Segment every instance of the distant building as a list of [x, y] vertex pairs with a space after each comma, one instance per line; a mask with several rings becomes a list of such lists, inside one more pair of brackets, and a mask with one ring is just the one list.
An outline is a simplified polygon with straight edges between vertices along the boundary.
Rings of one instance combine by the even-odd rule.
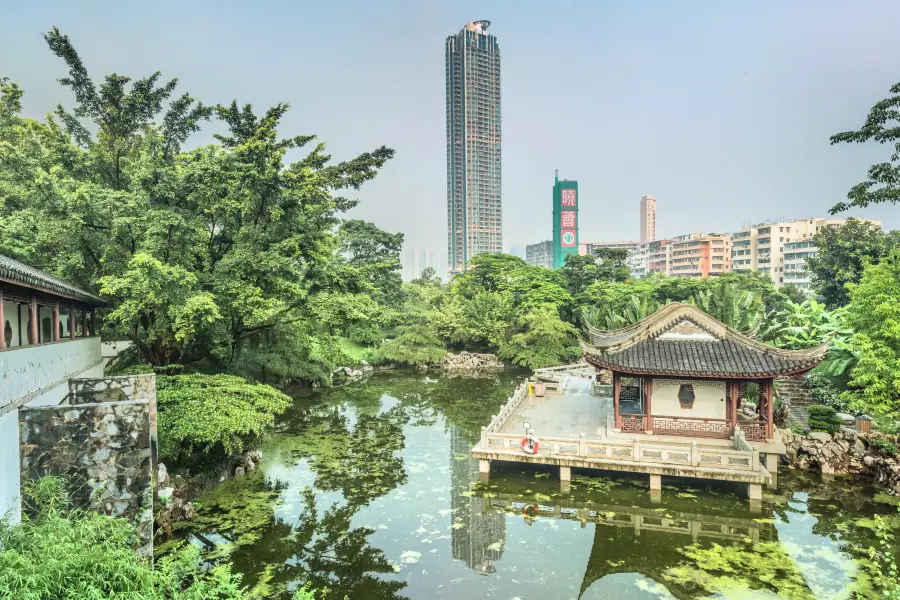
[[626, 250], [632, 251], [640, 245], [640, 242], [634, 241], [616, 241], [612, 242], [588, 242], [579, 244], [578, 254], [582, 255], [595, 253], [596, 249], [603, 248], [625, 249]]
[[511, 245], [508, 250], [508, 254], [518, 257], [524, 260], [526, 259], [526, 245], [517, 244], [515, 245]]
[[446, 264], [444, 256], [441, 251], [429, 248], [416, 248], [406, 248], [401, 256], [402, 276], [404, 281], [410, 281], [420, 277], [424, 269], [429, 267], [434, 269], [436, 273], [442, 280], [446, 280]]
[[[796, 220], [773, 220], [745, 227], [732, 234], [732, 256], [733, 270], [737, 272], [759, 271], [770, 276], [776, 287], [780, 287], [787, 283], [802, 283], [809, 284], [809, 279], [805, 275], [805, 257], [791, 256], [791, 277], [786, 276], [787, 269], [786, 250], [790, 250], [790, 255], [805, 254], [819, 250], [808, 250], [812, 247], [793, 246], [786, 248], [788, 244], [810, 240], [815, 234], [825, 227], [834, 228], [844, 224], [846, 219], [809, 218]], [[874, 225], [881, 227], [880, 221], [868, 220]]]
[[716, 277], [732, 271], [731, 256], [731, 237], [725, 234], [716, 234], [694, 233], [676, 237], [669, 250], [668, 274], [675, 277], [694, 278]]
[[635, 249], [631, 251], [626, 262], [627, 265], [633, 278], [645, 278], [649, 273], [649, 253], [650, 243], [643, 243], [638, 245]]
[[671, 248], [675, 240], [670, 239], [652, 241], [648, 243], [647, 256], [647, 274], [650, 275], [656, 274], [669, 275], [669, 259]]
[[652, 241], [656, 239], [656, 201], [652, 196], [648, 195], [642, 197], [640, 204], [640, 242], [644, 243]]
[[526, 245], [526, 262], [530, 265], [542, 266], [548, 268], [553, 268], [553, 242], [548, 240], [534, 244]]
[[448, 271], [451, 275], [464, 271], [469, 260], [480, 253], [502, 253], [501, 166], [501, 91], [500, 52], [497, 38], [487, 32], [490, 22], [482, 20], [468, 23], [459, 33], [446, 37], [445, 52], [446, 80], [446, 137], [447, 153]]
[[563, 266], [566, 256], [573, 254], [577, 254], [579, 241], [578, 228], [578, 182], [573, 180], [559, 180], [557, 170], [553, 190], [553, 268], [559, 268]]
[[784, 243], [784, 284], [792, 284], [804, 291], [810, 291], [811, 287], [811, 277], [808, 271], [806, 260], [817, 256], [819, 249], [814, 240], [810, 238], [799, 241]]

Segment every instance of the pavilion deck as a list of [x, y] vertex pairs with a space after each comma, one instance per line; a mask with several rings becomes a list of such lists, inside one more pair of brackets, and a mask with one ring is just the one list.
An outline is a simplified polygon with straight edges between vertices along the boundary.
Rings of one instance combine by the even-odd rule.
[[[772, 485], [774, 481], [771, 471], [776, 464], [769, 456], [777, 457], [780, 444], [750, 444], [740, 436], [728, 439], [682, 437], [678, 436], [618, 433], [614, 431], [611, 399], [590, 395], [591, 380], [567, 374], [546, 385], [548, 389], [543, 397], [529, 396], [527, 384], [522, 384], [482, 431], [480, 442], [470, 451], [473, 457], [481, 459], [481, 472], [489, 473], [491, 460], [560, 466], [560, 479], [564, 484], [570, 480], [571, 467], [578, 468], [645, 473], [651, 476], [651, 491], [661, 490], [660, 476], [690, 477], [747, 483], [750, 499], [761, 499], [761, 485]], [[530, 423], [534, 434], [540, 441], [540, 453], [531, 456], [521, 450], [525, 422]]]

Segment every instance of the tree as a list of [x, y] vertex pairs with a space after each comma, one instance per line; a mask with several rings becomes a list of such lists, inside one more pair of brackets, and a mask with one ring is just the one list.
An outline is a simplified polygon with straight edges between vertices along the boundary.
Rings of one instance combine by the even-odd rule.
[[627, 280], [630, 275], [630, 270], [625, 262], [628, 259], [629, 251], [625, 249], [609, 248], [598, 248], [594, 251], [594, 255], [598, 261], [597, 280], [622, 282]]
[[399, 363], [411, 366], [437, 364], [447, 353], [442, 341], [428, 324], [421, 323], [401, 326], [397, 336], [381, 345], [374, 354], [379, 360]]
[[[298, 365], [302, 357], [314, 357], [315, 335], [288, 336], [297, 323], [316, 324], [315, 296], [337, 291], [396, 299], [400, 288], [397, 255], [401, 238], [359, 221], [340, 222], [340, 215], [357, 204], [341, 194], [372, 179], [394, 152], [385, 146], [336, 165], [311, 134], [280, 138], [277, 129], [289, 106], [278, 104], [259, 114], [249, 105], [202, 105], [186, 94], [175, 96], [177, 81], [161, 82], [159, 72], [135, 81], [113, 73], [97, 86], [68, 38], [55, 29], [45, 36], [51, 51], [66, 63], [70, 75], [59, 81], [76, 96], [74, 110], [59, 109], [45, 124], [19, 117], [21, 90], [4, 80], [0, 89], [0, 251], [110, 297], [112, 308], [104, 320], [105, 333], [132, 340], [145, 361], [157, 366], [207, 361], [219, 370], [235, 370], [260, 361], [242, 359], [248, 354], [259, 356], [277, 351], [287, 353], [281, 365], [298, 373], [310, 372], [310, 364]], [[216, 136], [217, 143], [185, 150], [187, 138], [213, 117], [223, 123], [226, 132]], [[340, 289], [341, 281], [355, 284], [361, 289]], [[298, 159], [288, 163], [285, 155], [303, 152]], [[280, 343], [261, 350], [275, 336]]]
[[872, 223], [851, 218], [842, 225], [835, 228], [824, 227], [814, 236], [814, 240], [819, 249], [818, 256], [807, 259], [807, 265], [812, 277], [812, 285], [830, 310], [845, 305], [850, 301], [846, 285], [859, 282], [866, 263], [877, 263], [894, 248], [900, 246], [900, 233], [894, 232], [886, 233]]
[[831, 209], [829, 213], [834, 214], [845, 211], [852, 207], [866, 207], [872, 204], [888, 202], [897, 203], [900, 199], [900, 82], [890, 88], [891, 97], [881, 100], [872, 107], [863, 126], [859, 130], [840, 133], [830, 137], [831, 145], [842, 143], [860, 143], [874, 141], [880, 144], [893, 144], [894, 151], [889, 161], [873, 165], [868, 172], [869, 179], [854, 186], [847, 195], [848, 202], [840, 202]]
[[900, 251], [895, 251], [877, 264], [870, 264], [865, 267], [861, 281], [857, 284], [847, 284], [851, 300], [846, 309], [847, 323], [855, 331], [851, 345], [858, 359], [851, 372], [850, 388], [844, 395], [854, 409], [895, 416], [900, 412]]
[[500, 349], [500, 356], [513, 362], [518, 365], [533, 369], [557, 365], [568, 361], [570, 350], [574, 345], [576, 332], [573, 326], [562, 321], [556, 308], [548, 304], [531, 310], [523, 315], [518, 322], [523, 331], [514, 335]]
[[689, 301], [707, 313], [730, 327], [739, 331], [748, 331], [758, 326], [764, 315], [764, 305], [761, 296], [754, 292], [742, 289], [735, 282], [722, 282], [721, 286], [717, 285], [709, 289], [700, 291]]

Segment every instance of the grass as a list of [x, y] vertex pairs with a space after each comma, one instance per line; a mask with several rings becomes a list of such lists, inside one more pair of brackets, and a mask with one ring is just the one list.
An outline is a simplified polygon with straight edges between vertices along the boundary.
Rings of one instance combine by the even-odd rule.
[[341, 336], [338, 340], [341, 350], [356, 361], [365, 360], [369, 360], [371, 353], [370, 349], [349, 339]]

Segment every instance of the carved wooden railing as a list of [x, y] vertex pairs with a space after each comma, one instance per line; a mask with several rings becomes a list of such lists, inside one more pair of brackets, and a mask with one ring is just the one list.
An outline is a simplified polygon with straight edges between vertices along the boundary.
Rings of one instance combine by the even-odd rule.
[[[679, 466], [723, 469], [731, 471], [759, 471], [759, 452], [715, 447], [701, 447], [695, 442], [686, 443], [680, 442], [651, 441], [647, 438], [628, 440], [587, 440], [582, 433], [578, 438], [541, 437], [539, 456], [554, 458], [579, 458], [591, 460], [636, 462], [654, 465]], [[489, 432], [484, 428], [477, 451], [488, 452], [521, 452], [522, 435]]]
[[640, 414], [620, 414], [618, 418], [617, 428], [626, 433], [642, 433], [646, 431], [647, 427], [647, 419], [646, 415]]
[[693, 437], [729, 438], [731, 434], [731, 426], [728, 420], [723, 419], [688, 417], [660, 416], [653, 415], [653, 433], [672, 435], [683, 435]]
[[754, 422], [738, 422], [737, 426], [744, 432], [746, 439], [756, 441], [765, 441], [768, 437], [768, 424], [764, 421], [758, 421]]

